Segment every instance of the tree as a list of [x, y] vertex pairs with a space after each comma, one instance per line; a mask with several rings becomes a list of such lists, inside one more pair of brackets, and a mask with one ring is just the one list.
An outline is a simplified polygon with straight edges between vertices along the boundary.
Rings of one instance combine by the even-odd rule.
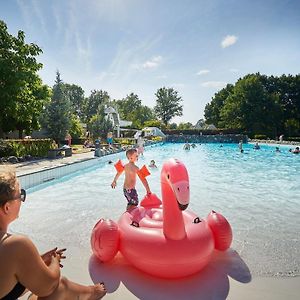
[[115, 101], [117, 105], [119, 114], [120, 114], [121, 118], [129, 121], [133, 121], [135, 118], [135, 114], [137, 110], [139, 110], [142, 105], [142, 103], [137, 94], [131, 93], [121, 100], [119, 100]]
[[144, 126], [145, 122], [151, 120], [155, 119], [155, 116], [153, 110], [147, 106], [142, 106], [142, 102], [136, 94], [132, 93], [131, 94], [126, 96], [126, 98], [121, 99], [123, 100], [117, 100], [113, 102], [117, 106], [121, 119], [131, 121], [133, 122], [132, 126], [135, 128], [140, 128]]
[[264, 134], [272, 137], [276, 137], [281, 134], [292, 135], [300, 135], [300, 75], [293, 76], [291, 75], [283, 75], [278, 77], [262, 75], [259, 73], [254, 74], [249, 74], [239, 80], [233, 85], [229, 85], [214, 95], [211, 102], [206, 105], [205, 112], [206, 123], [213, 123], [219, 127], [234, 128], [245, 130], [251, 135], [258, 134]]
[[155, 117], [154, 110], [147, 106], [143, 106], [143, 104], [137, 111], [136, 121], [137, 121], [142, 125], [140, 126], [145, 126], [145, 123], [148, 121], [157, 119]]
[[179, 125], [177, 127], [178, 130], [183, 130], [192, 129], [193, 127], [192, 123], [188, 122], [187, 123], [181, 122], [183, 123], [179, 123]]
[[65, 139], [66, 133], [70, 130], [72, 117], [70, 100], [64, 93], [64, 88], [62, 80], [61, 80], [59, 71], [57, 71], [56, 76], [55, 84], [53, 87], [53, 91], [51, 101], [46, 108], [45, 118], [46, 118], [45, 122], [46, 128], [51, 137], [59, 144], [63, 140]]
[[85, 100], [84, 94], [84, 90], [79, 86], [74, 84], [69, 84], [65, 83], [63, 86], [66, 97], [68, 97], [71, 104], [72, 112], [74, 114], [81, 118], [84, 116]]
[[173, 123], [169, 124], [169, 129], [173, 130], [176, 129], [177, 129], [178, 125], [176, 123]]
[[247, 130], [250, 134], [267, 132], [270, 133], [273, 131], [274, 117], [276, 114], [276, 107], [274, 99], [266, 90], [262, 84], [259, 77], [255, 74], [251, 74], [246, 76], [238, 81], [234, 87], [233, 91], [226, 99], [222, 108], [221, 109], [220, 114], [222, 121], [218, 122], [225, 128], [237, 128], [243, 130]]
[[183, 106], [181, 105], [182, 99], [179, 95], [178, 97], [178, 92], [176, 91], [172, 88], [166, 88], [165, 87], [158, 89], [158, 90], [155, 95], [157, 99], [156, 100], [156, 105], [154, 108], [154, 110], [157, 115], [162, 121], [166, 126], [171, 119], [176, 116], [182, 116], [183, 112]]
[[69, 132], [73, 139], [74, 138], [80, 138], [83, 134], [83, 128], [77, 115], [72, 114], [71, 117], [71, 122]]
[[300, 76], [299, 74], [295, 76], [290, 75], [286, 76], [287, 75], [282, 75], [279, 79], [278, 88], [278, 92], [280, 100], [280, 105], [282, 109], [282, 122], [284, 125], [285, 134], [286, 133], [289, 135], [300, 135], [300, 122], [299, 124], [300, 116]]
[[161, 129], [165, 126], [164, 125], [161, 121], [157, 120], [147, 120], [149, 121], [145, 121], [144, 126], [147, 127], [157, 127]]
[[86, 99], [85, 106], [85, 112], [86, 120], [84, 120], [88, 123], [91, 118], [92, 117], [97, 114], [99, 110], [99, 106], [103, 104], [108, 104], [110, 100], [110, 97], [107, 92], [102, 90], [98, 91], [99, 90], [93, 90], [92, 92], [91, 90], [91, 95]]
[[215, 94], [210, 103], [206, 104], [204, 112], [205, 120], [206, 118], [206, 123], [213, 124], [218, 127], [220, 126], [221, 119], [220, 112], [228, 96], [232, 94], [234, 86], [231, 84], [227, 84], [227, 86], [216, 93]]
[[113, 130], [113, 125], [109, 119], [105, 116], [104, 109], [104, 104], [102, 105], [100, 105], [97, 112], [90, 120], [88, 124], [88, 126], [92, 135], [92, 136], [96, 137], [103, 136], [101, 137], [106, 137], [107, 133]]
[[42, 67], [42, 64], [37, 62], [36, 57], [43, 51], [35, 44], [25, 44], [25, 33], [22, 31], [18, 31], [17, 38], [9, 34], [5, 23], [0, 20], [0, 112], [0, 138], [6, 132], [17, 129], [21, 139], [23, 130], [29, 133], [33, 130], [39, 128], [39, 116], [46, 102], [49, 100], [50, 92], [47, 86], [43, 85], [41, 80], [37, 73]]

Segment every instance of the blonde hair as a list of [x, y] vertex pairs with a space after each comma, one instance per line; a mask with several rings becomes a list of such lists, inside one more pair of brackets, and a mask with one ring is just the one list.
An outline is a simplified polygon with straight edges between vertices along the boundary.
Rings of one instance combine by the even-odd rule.
[[0, 205], [4, 204], [12, 197], [14, 192], [15, 192], [17, 179], [15, 170], [14, 168], [5, 166], [6, 167], [0, 167]]

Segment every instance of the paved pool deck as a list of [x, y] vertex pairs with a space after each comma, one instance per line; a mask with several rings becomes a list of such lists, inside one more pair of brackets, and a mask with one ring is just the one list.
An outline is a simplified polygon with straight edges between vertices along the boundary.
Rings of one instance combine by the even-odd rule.
[[17, 176], [25, 175], [33, 173], [44, 170], [71, 164], [93, 159], [97, 158], [99, 158], [94, 156], [94, 151], [93, 151], [88, 152], [75, 154], [69, 157], [63, 157], [52, 159], [45, 158], [43, 159], [34, 160], [23, 162], [17, 163], [12, 165], [16, 170]]

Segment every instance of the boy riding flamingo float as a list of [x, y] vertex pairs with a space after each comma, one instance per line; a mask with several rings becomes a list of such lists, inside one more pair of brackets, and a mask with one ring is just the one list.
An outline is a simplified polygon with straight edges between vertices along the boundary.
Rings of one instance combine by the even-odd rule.
[[224, 251], [229, 248], [232, 240], [232, 233], [230, 225], [222, 215], [212, 211], [206, 219], [201, 219], [191, 212], [185, 210], [188, 206], [190, 197], [188, 173], [184, 164], [176, 159], [171, 159], [164, 163], [161, 174], [162, 203], [155, 194], [147, 195], [142, 201], [140, 206], [124, 213], [120, 218], [117, 224], [111, 220], [101, 219], [94, 227], [91, 238], [92, 251], [103, 263], [113, 259], [118, 251], [133, 265], [140, 270], [158, 277], [171, 278], [177, 278], [187, 276], [198, 272], [208, 263], [215, 249]]

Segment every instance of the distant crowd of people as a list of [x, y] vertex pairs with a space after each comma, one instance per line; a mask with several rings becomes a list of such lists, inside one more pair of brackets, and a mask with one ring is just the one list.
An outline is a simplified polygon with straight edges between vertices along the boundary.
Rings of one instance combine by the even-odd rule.
[[[194, 143], [185, 143], [183, 147], [184, 150], [191, 150], [189, 149], [194, 148], [198, 146]], [[293, 149], [291, 147], [288, 151], [294, 154], [299, 154], [300, 152], [299, 148], [298, 146]], [[238, 145], [238, 148], [241, 153], [244, 153], [243, 145], [243, 141], [241, 139]], [[256, 142], [253, 147], [254, 150], [260, 150], [261, 148], [261, 147], [258, 142]], [[281, 152], [280, 148], [277, 145], [275, 148], [275, 152]], [[279, 137], [282, 139], [283, 135]], [[222, 143], [220, 146], [221, 147], [223, 147]]]
[[195, 143], [190, 143], [192, 144], [186, 143], [185, 143], [183, 147], [184, 150], [190, 150], [192, 148], [196, 148], [197, 147]]
[[[290, 148], [288, 151], [294, 154], [299, 154], [300, 152], [300, 150], [298, 146], [296, 147], [295, 148], [295, 149]], [[243, 142], [242, 139], [239, 143], [239, 150], [242, 154], [244, 152], [243, 147]], [[254, 150], [260, 150], [261, 148], [258, 142], [257, 141], [253, 147]], [[275, 152], [281, 152], [280, 148], [277, 145], [275, 148]]]

